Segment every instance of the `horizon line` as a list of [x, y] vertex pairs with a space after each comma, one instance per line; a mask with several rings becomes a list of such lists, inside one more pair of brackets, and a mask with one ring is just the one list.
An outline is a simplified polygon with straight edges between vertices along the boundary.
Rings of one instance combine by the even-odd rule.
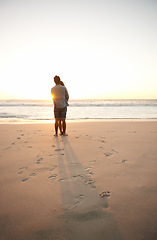
[[[69, 101], [87, 101], [89, 100], [102, 101], [100, 100], [104, 101], [119, 100], [157, 100], [157, 98], [77, 98], [75, 99], [69, 99]], [[27, 98], [29, 99], [25, 98], [27, 99], [23, 98], [5, 98], [1, 99], [0, 97], [0, 101], [54, 101], [51, 99], [37, 99], [29, 98], [31, 99]]]

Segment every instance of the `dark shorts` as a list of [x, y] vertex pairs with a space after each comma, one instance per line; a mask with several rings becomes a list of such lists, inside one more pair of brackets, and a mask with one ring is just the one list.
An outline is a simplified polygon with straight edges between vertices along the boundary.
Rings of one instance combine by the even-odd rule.
[[54, 108], [54, 115], [55, 119], [65, 119], [66, 117], [67, 107], [63, 108], [59, 109], [61, 108]]

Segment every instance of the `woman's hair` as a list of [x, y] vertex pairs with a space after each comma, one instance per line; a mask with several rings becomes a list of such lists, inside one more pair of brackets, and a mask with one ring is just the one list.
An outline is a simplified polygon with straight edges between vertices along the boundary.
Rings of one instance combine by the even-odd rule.
[[63, 82], [61, 81], [60, 80], [60, 85], [65, 86]]

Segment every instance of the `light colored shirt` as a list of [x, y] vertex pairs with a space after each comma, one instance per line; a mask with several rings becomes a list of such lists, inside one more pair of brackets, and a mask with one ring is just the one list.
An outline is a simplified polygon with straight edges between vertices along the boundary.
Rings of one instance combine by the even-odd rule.
[[51, 93], [53, 98], [54, 104], [55, 107], [58, 108], [64, 108], [69, 105], [68, 104], [67, 102], [69, 98], [69, 95], [67, 90], [66, 87], [59, 84], [56, 85], [51, 89]]

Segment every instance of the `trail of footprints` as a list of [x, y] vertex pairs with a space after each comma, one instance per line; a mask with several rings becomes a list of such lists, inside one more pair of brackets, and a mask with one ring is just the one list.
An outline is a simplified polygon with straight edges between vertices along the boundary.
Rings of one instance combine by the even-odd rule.
[[[52, 170], [53, 171], [56, 169], [57, 165], [54, 165], [53, 167], [49, 169], [49, 174], [48, 179], [53, 180], [51, 179], [55, 179], [57, 178], [57, 174], [52, 174]], [[19, 176], [19, 174], [22, 175], [22, 174], [26, 175], [26, 173], [27, 173], [29, 169], [28, 166], [22, 166], [24, 167], [20, 167], [17, 173]], [[20, 181], [25, 182], [27, 181], [32, 177], [38, 176], [36, 175], [38, 174], [34, 172], [31, 173], [27, 175], [29, 176], [24, 178]], [[44, 159], [41, 157], [42, 158], [37, 157], [36, 163], [37, 165], [41, 164]], [[37, 172], [40, 170], [41, 169], [37, 169]]]
[[[16, 140], [13, 142], [12, 142], [10, 146], [4, 149], [5, 150], [11, 149], [11, 148], [15, 146], [19, 143], [21, 143], [21, 141], [22, 141], [25, 136], [25, 134], [23, 133], [21, 133], [20, 136], [16, 137]], [[33, 147], [29, 145], [27, 146], [24, 145], [23, 147], [31, 148]], [[22, 142], [22, 143], [26, 144], [29, 142], [27, 141], [26, 141]], [[17, 132], [21, 132], [24, 130], [17, 130]], [[29, 136], [29, 133], [28, 134]]]
[[[86, 174], [86, 179], [84, 181], [85, 185], [91, 184], [90, 185], [93, 190], [94, 189], [97, 187], [94, 185], [95, 181], [93, 178], [93, 175], [92, 168], [90, 165], [89, 167], [85, 167], [84, 170]], [[57, 179], [57, 175], [56, 173], [52, 174], [52, 170], [53, 172], [57, 166], [55, 166], [49, 170], [51, 174], [48, 177], [48, 179], [52, 180], [53, 179]], [[49, 154], [48, 156], [60, 155], [64, 155], [64, 153], [61, 153], [65, 150], [62, 148], [58, 148], [54, 150], [57, 153]], [[111, 152], [104, 153], [106, 157], [112, 157], [114, 153], [116, 154], [119, 152], [113, 149], [112, 148]], [[18, 174], [22, 174], [29, 169], [27, 168], [29, 167], [25, 166], [20, 168], [19, 169]], [[24, 182], [25, 182], [30, 179], [30, 177], [33, 177], [37, 175], [37, 174], [33, 172], [34, 173], [29, 174], [29, 177], [23, 179], [21, 180]], [[44, 159], [41, 156], [40, 159], [38, 154], [36, 162], [37, 165], [41, 164]], [[82, 178], [83, 180], [83, 175], [81, 174], [77, 174], [79, 175], [73, 175], [73, 179]], [[119, 164], [127, 162], [125, 159], [120, 162], [115, 163], [118, 164]], [[91, 163], [96, 163], [96, 160], [92, 160], [88, 162]], [[58, 181], [63, 181], [67, 179], [65, 179], [58, 179]], [[77, 163], [71, 163], [71, 165], [77, 165]], [[55, 145], [50, 146], [54, 148], [55, 148]], [[103, 196], [108, 197], [108, 195], [103, 195]], [[102, 197], [102, 193], [101, 195], [100, 193], [100, 197]], [[22, 135], [24, 135], [23, 133]]]
[[[111, 157], [115, 154], [118, 154], [118, 151], [117, 151], [113, 149], [112, 148], [111, 152], [107, 152], [103, 154], [107, 157]], [[122, 164], [127, 162], [126, 158], [125, 160], [124, 158], [122, 161], [114, 163], [117, 164]]]
[[[22, 167], [20, 167], [18, 173], [18, 174], [22, 174], [26, 172], [28, 169], [28, 167], [26, 166]], [[22, 182], [25, 182], [30, 179], [31, 176], [32, 177], [36, 176], [36, 172], [35, 174], [34, 172], [28, 175], [30, 176], [22, 179]]]
[[[8, 150], [13, 147], [13, 146], [19, 144], [17, 143], [22, 143], [27, 144], [29, 141], [28, 140], [31, 139], [31, 136], [37, 134], [38, 132], [42, 132], [42, 130], [35, 130], [34, 132], [30, 132], [24, 133], [23, 132], [22, 128], [21, 130], [18, 130], [16, 131], [20, 134], [19, 135], [14, 142], [11, 143], [11, 146], [5, 148], [4, 150]], [[33, 148], [33, 147], [29, 145], [27, 146], [25, 145], [22, 147]], [[40, 136], [46, 136], [46, 132], [45, 134], [41, 134]], [[23, 139], [25, 137], [27, 137], [27, 139], [25, 142]]]
[[[49, 170], [50, 174], [48, 177], [48, 179], [52, 180], [53, 179], [57, 179], [57, 174], [52, 174], [52, 170], [53, 171], [56, 169], [57, 165], [54, 165], [53, 168], [52, 168]], [[25, 167], [20, 167], [18, 172], [16, 173], [19, 174], [25, 174], [27, 170], [28, 172], [28, 169], [29, 171], [28, 166], [23, 166]], [[63, 153], [59, 153], [65, 149], [61, 148], [63, 149], [58, 148], [54, 150], [56, 151], [54, 152], [58, 152], [55, 154], [50, 154], [47, 156], [60, 155], [64, 155]], [[22, 179], [22, 182], [26, 182], [27, 181], [32, 177], [36, 176], [37, 174], [34, 172], [30, 174], [29, 173], [28, 177]], [[36, 164], [39, 165], [41, 164], [44, 159], [43, 157], [39, 157], [39, 155], [37, 155]], [[54, 148], [56, 146], [54, 145], [50, 146]]]
[[[58, 180], [59, 182], [72, 180], [70, 181], [81, 180], [87, 186], [89, 186], [92, 190], [96, 189], [94, 177], [94, 174], [92, 170], [92, 167], [90, 166], [84, 168], [84, 173], [76, 174], [78, 175], [74, 174], [73, 175], [70, 179], [66, 179], [62, 178], [58, 179], [58, 176], [56, 172], [55, 174], [55, 170], [59, 166], [55, 165], [53, 167], [49, 169], [49, 174], [47, 178], [51, 181]], [[106, 200], [111, 196], [109, 190], [107, 190], [100, 193], [99, 192], [99, 197], [104, 200], [104, 207], [108, 209], [108, 204]], [[62, 148], [58, 148], [54, 145], [50, 146], [57, 149], [55, 149], [54, 149], [53, 153], [49, 154], [48, 157], [61, 155], [59, 156], [64, 156], [64, 149]], [[69, 208], [71, 209], [82, 203], [85, 197], [82, 193], [79, 195], [75, 196], [75, 200], [71, 207]], [[20, 167], [17, 173], [19, 175], [23, 175], [24, 173], [25, 177], [28, 170], [28, 166], [22, 166], [24, 167]], [[113, 149], [109, 152], [105, 152], [104, 154], [106, 158], [110, 158], [114, 155], [119, 153], [117, 151]], [[33, 177], [37, 176], [37, 173], [33, 172], [26, 177], [22, 178], [21, 182], [25, 182], [29, 180]], [[44, 160], [44, 158], [38, 155], [35, 164], [40, 166]], [[105, 138], [101, 138], [94, 141], [100, 141], [102, 144], [106, 143], [104, 139]], [[117, 164], [122, 164], [127, 162], [127, 160], [125, 159], [121, 161], [116, 163]], [[95, 164], [97, 160], [92, 160], [88, 162], [90, 163], [88, 164]], [[71, 165], [76, 165], [80, 163], [75, 162], [77, 163], [68, 163]], [[25, 135], [23, 134], [20, 135], [22, 136], [17, 138], [18, 140]], [[87, 135], [85, 136], [89, 138], [89, 140], [93, 139]], [[28, 148], [32, 148], [32, 146], [27, 146]], [[100, 150], [104, 148], [100, 146]], [[28, 144], [28, 141], [23, 142]], [[15, 145], [15, 142], [13, 142], [12, 145]], [[78, 138], [80, 137], [75, 137]]]

